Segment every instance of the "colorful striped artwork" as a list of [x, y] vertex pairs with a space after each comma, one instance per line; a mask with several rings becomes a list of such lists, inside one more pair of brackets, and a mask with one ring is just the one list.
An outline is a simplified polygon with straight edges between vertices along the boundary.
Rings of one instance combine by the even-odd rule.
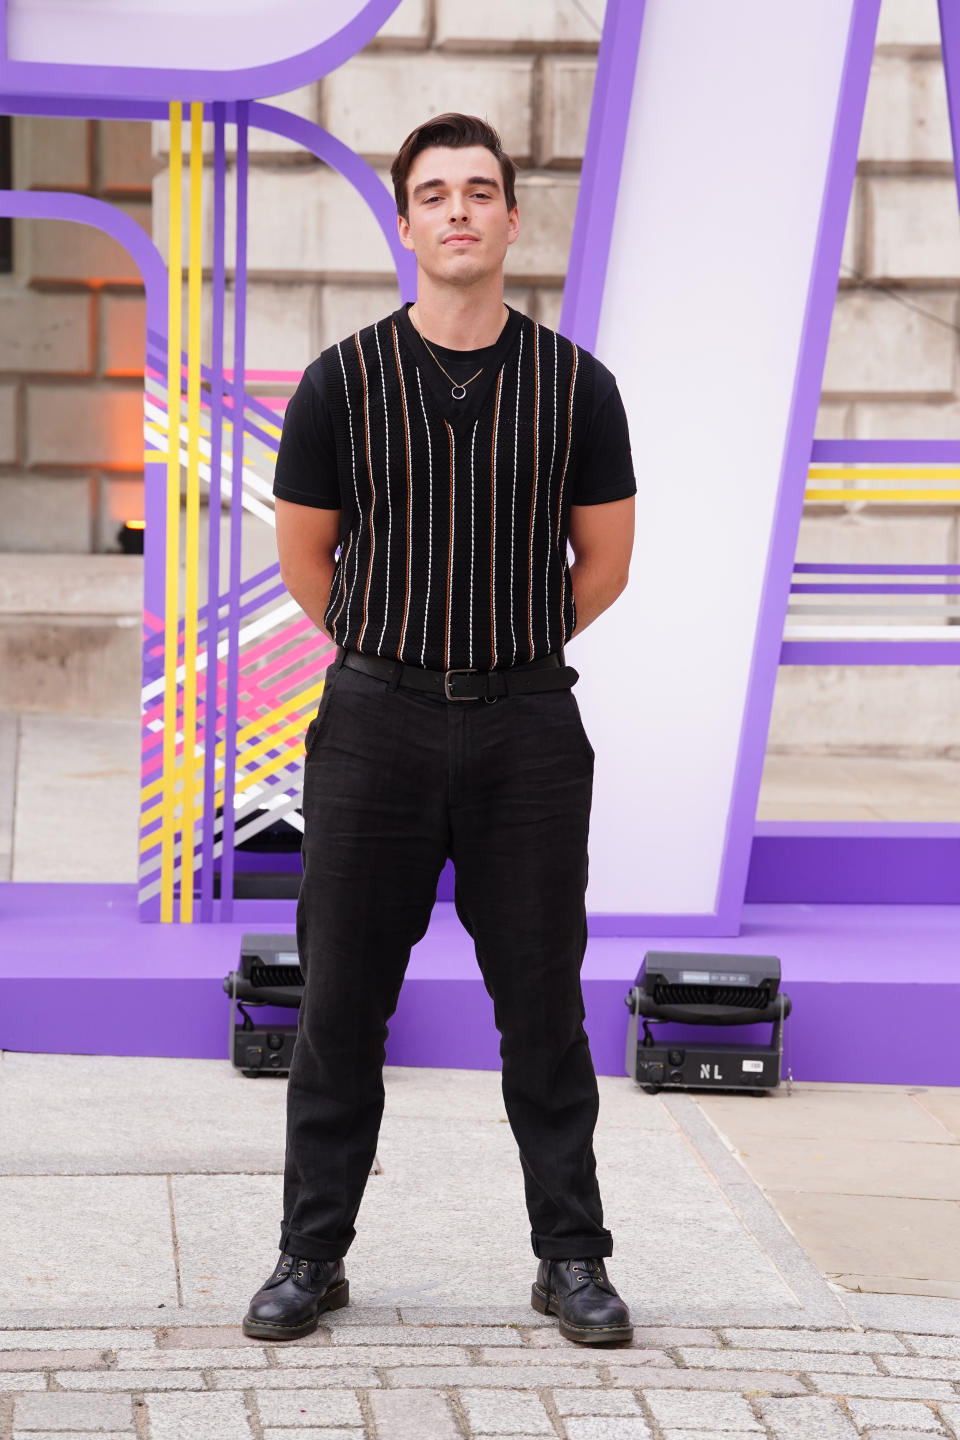
[[[336, 650], [286, 593], [276, 564], [244, 573], [243, 521], [274, 527], [272, 478], [286, 400], [276, 388], [293, 389], [299, 373], [245, 369], [245, 294], [247, 106], [236, 105], [238, 179], [232, 365], [224, 364], [225, 256], [225, 110], [214, 104], [213, 297], [209, 366], [202, 358], [203, 106], [172, 104], [170, 118], [167, 335], [149, 332], [145, 371], [145, 472], [163, 486], [163, 502], [149, 536], [147, 588], [161, 603], [145, 609], [142, 702], [142, 780], [139, 850], [139, 901], [143, 918], [184, 923], [232, 918], [234, 848], [279, 822], [301, 833], [303, 734], [323, 691], [324, 673]], [[228, 544], [221, 555], [221, 515], [229, 520]], [[200, 544], [204, 510], [209, 518], [206, 555]], [[186, 281], [186, 346], [180, 322]], [[204, 560], [208, 578], [206, 599], [200, 595]], [[260, 399], [246, 386], [274, 391]]]

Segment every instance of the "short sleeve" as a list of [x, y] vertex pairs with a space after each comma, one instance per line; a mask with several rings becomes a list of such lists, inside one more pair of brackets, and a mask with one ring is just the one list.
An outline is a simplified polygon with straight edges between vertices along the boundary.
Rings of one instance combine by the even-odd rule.
[[597, 369], [593, 409], [587, 430], [579, 449], [579, 459], [572, 488], [571, 503], [575, 505], [590, 505], [627, 498], [637, 493], [637, 485], [634, 473], [628, 424], [621, 396], [614, 377], [600, 362], [596, 362]]
[[274, 477], [273, 494], [284, 500], [317, 508], [341, 509], [341, 503], [334, 432], [330, 410], [322, 391], [322, 372], [318, 362], [314, 362], [305, 372], [285, 411]]

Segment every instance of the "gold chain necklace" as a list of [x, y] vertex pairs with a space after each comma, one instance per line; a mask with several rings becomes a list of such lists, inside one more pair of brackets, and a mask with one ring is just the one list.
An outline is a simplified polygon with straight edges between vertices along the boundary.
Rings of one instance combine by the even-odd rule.
[[452, 385], [451, 393], [453, 400], [462, 400], [466, 394], [466, 387], [482, 373], [483, 367], [462, 384], [458, 384], [450, 374], [445, 370], [417, 325], [412, 319], [412, 315], [408, 311], [408, 318], [431, 356], [442, 372]]

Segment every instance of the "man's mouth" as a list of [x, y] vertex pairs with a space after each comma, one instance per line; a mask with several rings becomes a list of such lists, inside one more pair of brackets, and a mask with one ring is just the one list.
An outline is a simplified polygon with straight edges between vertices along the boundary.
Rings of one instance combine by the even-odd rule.
[[447, 238], [443, 243], [444, 245], [463, 246], [477, 243], [477, 237], [462, 235], [455, 235]]

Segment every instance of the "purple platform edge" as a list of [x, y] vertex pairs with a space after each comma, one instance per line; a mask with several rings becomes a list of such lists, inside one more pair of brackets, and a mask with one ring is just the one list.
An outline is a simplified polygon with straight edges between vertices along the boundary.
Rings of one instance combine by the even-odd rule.
[[[747, 904], [740, 936], [709, 940], [675, 935], [591, 936], [582, 971], [586, 1024], [598, 1074], [623, 1075], [627, 1018], [624, 999], [648, 948], [777, 955], [794, 1010], [785, 1031], [785, 1060], [797, 1080], [960, 1085], [960, 1056], [955, 1043], [955, 1021], [960, 1009], [960, 908], [948, 905], [831, 905]], [[237, 901], [235, 923], [170, 927], [140, 924], [134, 886], [0, 884], [0, 921], [5, 941], [0, 963], [0, 1048], [18, 1051], [211, 1058], [226, 1058], [230, 1011], [222, 980], [238, 963], [241, 935], [250, 930], [293, 931], [294, 902]], [[426, 936], [414, 950], [387, 1046], [387, 1063], [410, 1066], [498, 1069], [499, 1041], [471, 943], [449, 902], [437, 900]], [[263, 1008], [259, 1017], [270, 1023], [292, 1023], [296, 1012]], [[739, 1030], [738, 1038], [769, 1040], [770, 1026]], [[730, 1040], [733, 1035], [702, 1029], [696, 1035]], [[661, 1027], [658, 1036], [682, 1035], [673, 1027]]]

